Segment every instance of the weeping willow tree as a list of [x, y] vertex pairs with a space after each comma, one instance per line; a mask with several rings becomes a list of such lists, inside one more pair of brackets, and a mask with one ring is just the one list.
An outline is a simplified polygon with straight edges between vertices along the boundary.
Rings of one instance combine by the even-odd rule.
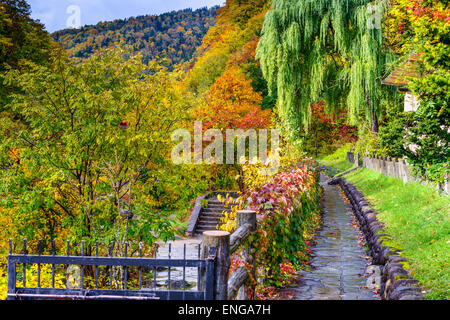
[[385, 72], [385, 66], [391, 57], [384, 52], [381, 21], [385, 8], [385, 0], [372, 1], [362, 0], [273, 0], [271, 9], [266, 15], [259, 44], [257, 48], [257, 56], [260, 60], [263, 74], [269, 85], [270, 94], [278, 94], [278, 112], [283, 123], [293, 135], [301, 128], [308, 128], [311, 116], [311, 103], [325, 99], [328, 113], [337, 113], [342, 106], [347, 105], [350, 123], [357, 124], [364, 120], [370, 123], [372, 131], [378, 131], [378, 123], [383, 95], [388, 89], [381, 87], [381, 79]]

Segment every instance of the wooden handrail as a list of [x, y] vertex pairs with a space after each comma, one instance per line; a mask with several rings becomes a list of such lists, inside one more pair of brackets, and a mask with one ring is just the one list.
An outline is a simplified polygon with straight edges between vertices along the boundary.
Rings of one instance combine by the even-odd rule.
[[245, 285], [245, 283], [249, 277], [248, 271], [243, 267], [239, 267], [236, 271], [232, 273], [228, 281], [228, 300], [233, 300], [236, 295], [241, 287]]
[[[254, 264], [253, 248], [250, 247], [242, 250], [242, 254], [244, 258], [244, 263], [248, 263], [253, 266], [248, 270], [243, 267], [238, 268], [235, 272], [231, 274], [228, 283], [228, 300], [233, 300], [238, 292], [237, 300], [247, 300], [246, 288], [245, 284], [250, 277], [249, 271], [250, 271], [252, 277], [256, 278], [256, 271]], [[244, 244], [252, 232], [256, 232], [256, 212], [251, 210], [242, 210], [237, 212], [236, 221], [236, 230], [232, 235], [230, 241], [231, 245], [230, 252], [235, 252], [240, 246]]]
[[233, 254], [247, 239], [250, 235], [252, 231], [252, 227], [250, 224], [246, 223], [238, 228], [233, 233], [230, 238], [230, 254]]

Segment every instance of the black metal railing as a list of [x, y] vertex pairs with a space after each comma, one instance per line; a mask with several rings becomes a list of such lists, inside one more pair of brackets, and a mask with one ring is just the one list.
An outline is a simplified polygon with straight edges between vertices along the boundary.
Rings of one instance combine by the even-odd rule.
[[[124, 248], [124, 257], [113, 257], [112, 243], [109, 249], [108, 256], [99, 256], [98, 243], [95, 244], [95, 256], [84, 256], [84, 242], [81, 243], [81, 255], [70, 255], [70, 246], [68, 241], [66, 255], [55, 255], [55, 240], [52, 241], [52, 255], [41, 255], [41, 241], [38, 242], [38, 255], [28, 254], [26, 239], [23, 243], [23, 249], [21, 254], [13, 254], [12, 243], [10, 239], [8, 261], [8, 300], [25, 299], [64, 299], [87, 300], [95, 299], [110, 300], [118, 299], [125, 300], [147, 300], [151, 299], [174, 300], [213, 300], [216, 247], [209, 248], [209, 255], [203, 259], [186, 259], [186, 245], [184, 245], [184, 254], [183, 259], [172, 259], [170, 254], [171, 248], [169, 243], [169, 259], [156, 258], [156, 248], [154, 258], [142, 258], [142, 244], [139, 245], [139, 257], [127, 257], [127, 242]], [[204, 274], [203, 278], [198, 280], [198, 288], [203, 290], [189, 291], [185, 289], [185, 268], [198, 268], [198, 274]], [[183, 290], [171, 290], [171, 271], [172, 267], [183, 267]], [[167, 290], [158, 290], [156, 284], [157, 269], [162, 267], [168, 269], [168, 283]], [[55, 270], [57, 266], [64, 266], [66, 274], [65, 288], [55, 288]], [[48, 288], [41, 285], [41, 265], [52, 265], [51, 282]], [[27, 287], [27, 265], [37, 265], [37, 284], [33, 287]], [[79, 266], [80, 276], [77, 288], [72, 288], [69, 282], [69, 266]], [[133, 289], [128, 288], [128, 268], [138, 267], [138, 283], [137, 288]], [[99, 271], [102, 266], [109, 270], [109, 285], [99, 287]], [[153, 270], [153, 287], [142, 288], [142, 274], [149, 270]], [[92, 288], [84, 285], [85, 281], [84, 272], [86, 268], [91, 268], [94, 278]], [[113, 285], [114, 279], [113, 268], [122, 268], [120, 289]], [[22, 286], [17, 286], [17, 271], [18, 265], [22, 265]]]

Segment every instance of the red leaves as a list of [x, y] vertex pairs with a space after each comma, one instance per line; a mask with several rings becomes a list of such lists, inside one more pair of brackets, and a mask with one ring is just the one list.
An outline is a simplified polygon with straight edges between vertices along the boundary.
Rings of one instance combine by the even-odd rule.
[[282, 275], [292, 275], [296, 273], [296, 271], [293, 266], [289, 261], [284, 262], [286, 263], [281, 263], [279, 264], [280, 268], [280, 271]]
[[313, 182], [312, 172], [308, 170], [305, 165], [290, 172], [282, 172], [276, 175], [271, 181], [271, 182], [256, 190], [252, 190], [249, 195], [250, 201], [250, 206], [260, 214], [266, 217], [271, 216], [276, 212], [286, 215], [292, 212], [296, 204], [296, 200], [305, 192], [308, 190], [308, 186], [307, 182]]
[[432, 20], [439, 20], [447, 22], [445, 23], [450, 23], [450, 10], [444, 9], [446, 10], [439, 10], [439, 9], [428, 6], [428, 3], [423, 0], [419, 0], [414, 2], [413, 6], [407, 7], [406, 9], [412, 12], [415, 17], [416, 15], [416, 19], [424, 17], [427, 17]]

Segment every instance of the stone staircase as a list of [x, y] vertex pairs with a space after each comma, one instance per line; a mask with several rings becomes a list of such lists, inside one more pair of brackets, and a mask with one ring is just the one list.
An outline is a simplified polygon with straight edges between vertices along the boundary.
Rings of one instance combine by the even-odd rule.
[[202, 207], [199, 215], [196, 227], [194, 233], [196, 235], [201, 235], [204, 231], [217, 230], [220, 225], [222, 224], [220, 220], [223, 211], [231, 212], [231, 208], [225, 208], [224, 204], [218, 200], [216, 196], [207, 199], [208, 202], [206, 207]]

